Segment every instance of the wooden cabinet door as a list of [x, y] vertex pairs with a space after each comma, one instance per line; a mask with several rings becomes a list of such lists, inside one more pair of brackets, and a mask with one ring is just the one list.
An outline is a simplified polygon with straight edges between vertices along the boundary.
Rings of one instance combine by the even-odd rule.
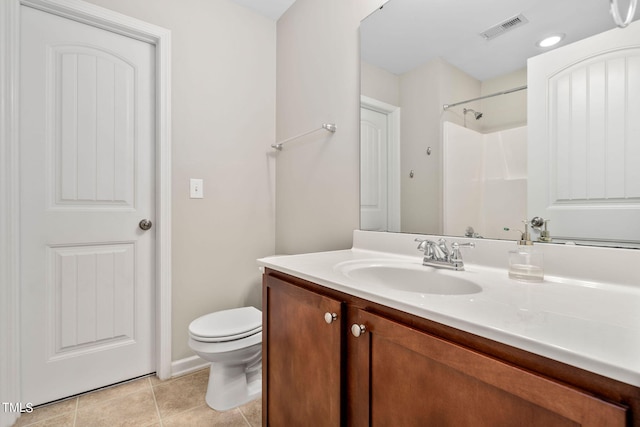
[[349, 311], [348, 326], [362, 324], [367, 330], [357, 338], [350, 334], [347, 340], [348, 351], [349, 395], [348, 424], [355, 426], [457, 426], [545, 426], [585, 426], [598, 427], [626, 425], [626, 408], [611, 404], [583, 392], [468, 349], [362, 310]]
[[[341, 302], [295, 286], [267, 275], [264, 280], [263, 299], [264, 306], [263, 341], [263, 425], [268, 426], [303, 426], [307, 425], [336, 427], [341, 425], [342, 356], [343, 352], [341, 335], [343, 322]], [[330, 324], [325, 319], [326, 313], [338, 315]]]

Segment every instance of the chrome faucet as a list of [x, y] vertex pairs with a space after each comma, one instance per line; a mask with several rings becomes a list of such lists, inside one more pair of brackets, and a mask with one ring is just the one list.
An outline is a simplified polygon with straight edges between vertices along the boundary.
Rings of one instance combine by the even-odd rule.
[[473, 227], [472, 226], [468, 226], [465, 230], [465, 234], [464, 236], [468, 238], [482, 238], [484, 237], [477, 233], [476, 233]]
[[474, 248], [476, 243], [466, 243], [462, 244], [455, 242], [451, 244], [451, 250], [448, 249], [445, 239], [441, 238], [436, 242], [426, 239], [420, 239], [416, 238], [414, 241], [419, 242], [417, 249], [424, 252], [423, 265], [444, 268], [449, 268], [458, 271], [464, 270], [464, 265], [460, 249], [462, 247]]

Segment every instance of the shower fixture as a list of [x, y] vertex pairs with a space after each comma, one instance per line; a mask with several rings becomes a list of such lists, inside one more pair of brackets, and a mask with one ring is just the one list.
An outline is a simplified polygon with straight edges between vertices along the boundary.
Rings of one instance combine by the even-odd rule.
[[472, 112], [476, 120], [478, 120], [482, 117], [483, 113], [482, 112], [478, 112], [472, 109], [463, 108], [463, 115], [464, 121], [463, 119], [464, 127], [466, 127], [466, 116], [468, 112]]
[[483, 115], [483, 113], [481, 112], [476, 112], [475, 110], [471, 109], [464, 108], [463, 111], [465, 117], [468, 112], [473, 112], [473, 114], [476, 120], [480, 119]]

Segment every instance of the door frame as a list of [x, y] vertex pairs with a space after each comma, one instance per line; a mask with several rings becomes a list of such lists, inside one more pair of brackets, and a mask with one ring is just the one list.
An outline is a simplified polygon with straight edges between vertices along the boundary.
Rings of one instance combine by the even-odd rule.
[[400, 152], [401, 127], [400, 116], [401, 108], [363, 95], [361, 95], [360, 108], [366, 108], [386, 115], [388, 123], [388, 149], [387, 156], [388, 166], [387, 211], [388, 231], [400, 232], [401, 224], [401, 202], [400, 198], [401, 192], [400, 161], [401, 161]]
[[[160, 380], [171, 377], [171, 108], [170, 77], [171, 34], [168, 30], [80, 0], [2, 0], [0, 4], [0, 100], [0, 237], [0, 327], [5, 335], [0, 342], [0, 395], [3, 402], [21, 402], [20, 377], [20, 259], [19, 254], [20, 234], [19, 126], [19, 92], [20, 6], [27, 6], [153, 44], [156, 50], [155, 61], [156, 82], [155, 141], [156, 156], [155, 169], [156, 199], [156, 245], [155, 250], [156, 328], [156, 371]], [[11, 424], [13, 415], [0, 411], [0, 426]]]

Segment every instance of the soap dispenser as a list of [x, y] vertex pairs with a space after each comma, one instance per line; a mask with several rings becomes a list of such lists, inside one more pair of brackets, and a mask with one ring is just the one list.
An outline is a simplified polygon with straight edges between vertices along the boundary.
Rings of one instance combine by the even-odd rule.
[[543, 266], [543, 253], [536, 248], [531, 240], [530, 234], [528, 229], [529, 225], [529, 221], [523, 221], [525, 226], [525, 231], [521, 232], [521, 236], [516, 249], [509, 251], [508, 255], [509, 265], [508, 274], [510, 278], [520, 281], [527, 282], [542, 282], [544, 277]]

